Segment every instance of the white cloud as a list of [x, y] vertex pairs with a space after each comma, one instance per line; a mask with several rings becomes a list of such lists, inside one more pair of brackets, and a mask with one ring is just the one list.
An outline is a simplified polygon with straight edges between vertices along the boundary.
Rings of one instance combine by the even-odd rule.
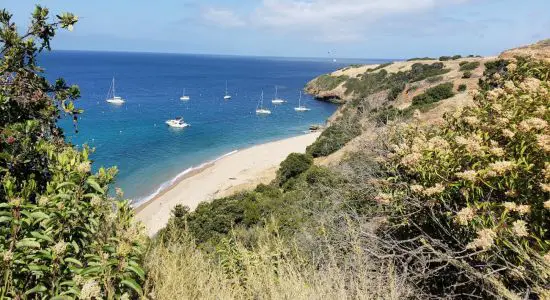
[[251, 18], [254, 24], [267, 28], [285, 31], [301, 31], [309, 33], [314, 39], [330, 41], [351, 40], [361, 39], [366, 29], [382, 18], [402, 14], [409, 14], [424, 11], [438, 6], [466, 1], [467, 0], [308, 0], [264, 0], [260, 7], [256, 9]]
[[201, 17], [205, 22], [209, 23], [214, 24], [221, 27], [228, 28], [241, 27], [246, 25], [246, 22], [238, 15], [231, 10], [227, 9], [212, 7], [204, 7], [201, 11]]
[[265, 30], [287, 34], [299, 34], [314, 40], [328, 42], [337, 42], [364, 39], [367, 31], [372, 30], [378, 20], [389, 17], [398, 17], [425, 11], [440, 6], [464, 2], [472, 0], [263, 0], [249, 15], [240, 16], [230, 10], [213, 8], [204, 9], [202, 16], [205, 21], [226, 27], [235, 27], [247, 25]]

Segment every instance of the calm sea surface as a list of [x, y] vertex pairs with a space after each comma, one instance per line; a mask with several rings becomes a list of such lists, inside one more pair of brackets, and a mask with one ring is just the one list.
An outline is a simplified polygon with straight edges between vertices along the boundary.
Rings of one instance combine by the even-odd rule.
[[[120, 170], [116, 185], [124, 189], [127, 197], [139, 202], [152, 196], [168, 186], [179, 175], [189, 169], [233, 151], [254, 145], [301, 134], [308, 129], [309, 124], [322, 123], [337, 109], [335, 105], [314, 100], [308, 96], [303, 96], [303, 101], [312, 111], [297, 113], [293, 109], [297, 104], [299, 92], [310, 79], [351, 63], [379, 63], [385, 60], [350, 60], [334, 62], [320, 59], [298, 59], [131, 53], [58, 51], [41, 56], [40, 61], [50, 81], [62, 76], [70, 84], [79, 84], [83, 98], [76, 105], [85, 110], [78, 124], [79, 132], [75, 133], [71, 122], [65, 118], [60, 123], [65, 130], [68, 140], [78, 146], [86, 144], [96, 149], [92, 157], [95, 169], [101, 166], [117, 166]], [[123, 106], [115, 106], [104, 102], [113, 76], [116, 78], [116, 92], [127, 101]], [[168, 128], [164, 121], [181, 115], [192, 126], [182, 129]], [[264, 93], [264, 106], [272, 111], [271, 115], [257, 116], [255, 112], [262, 89]], [[276, 85], [280, 96], [287, 100], [286, 104], [275, 106], [270, 103], [274, 95]], [[186, 102], [179, 100], [184, 87], [191, 100]], [[234, 97], [227, 101], [223, 99], [227, 80], [229, 93]]]

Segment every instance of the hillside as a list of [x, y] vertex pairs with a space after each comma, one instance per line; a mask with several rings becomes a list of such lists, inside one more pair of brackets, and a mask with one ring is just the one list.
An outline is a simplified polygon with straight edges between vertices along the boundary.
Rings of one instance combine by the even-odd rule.
[[320, 99], [343, 103], [329, 121], [329, 125], [305, 154], [292, 154], [282, 163], [274, 181], [250, 191], [203, 203], [193, 212], [182, 206], [174, 208], [172, 218], [145, 261], [157, 298], [211, 298], [246, 299], [257, 298], [280, 299], [376, 299], [433, 298], [546, 299], [549, 295], [550, 238], [546, 229], [550, 224], [548, 137], [550, 114], [549, 64], [537, 57], [523, 58], [442, 57], [441, 61], [424, 59], [377, 66], [352, 66], [315, 78], [305, 89]]

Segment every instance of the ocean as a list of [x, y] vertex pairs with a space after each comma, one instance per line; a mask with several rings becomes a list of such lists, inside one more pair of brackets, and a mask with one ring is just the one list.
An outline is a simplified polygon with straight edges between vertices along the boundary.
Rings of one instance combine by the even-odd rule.
[[[91, 156], [94, 168], [116, 166], [120, 170], [114, 185], [123, 189], [126, 197], [137, 203], [151, 198], [169, 186], [179, 177], [193, 168], [232, 152], [258, 144], [302, 134], [313, 124], [322, 124], [337, 109], [336, 105], [315, 100], [306, 94], [302, 98], [302, 103], [309, 107], [312, 111], [298, 113], [293, 109], [297, 104], [299, 92], [312, 78], [352, 63], [381, 63], [389, 60], [347, 60], [279, 58], [140, 53], [67, 51], [56, 51], [40, 56], [40, 65], [44, 67], [46, 76], [51, 81], [62, 76], [69, 84], [79, 84], [82, 97], [76, 104], [85, 111], [78, 121], [78, 133], [74, 130], [72, 121], [64, 117], [58, 122], [64, 130], [68, 141], [80, 148], [85, 143], [96, 150]], [[117, 96], [122, 96], [127, 102], [121, 106], [116, 106], [105, 102], [111, 81], [115, 76]], [[181, 115], [191, 126], [183, 129], [169, 128], [164, 122]], [[262, 91], [264, 92], [264, 106], [272, 111], [272, 115], [256, 115], [255, 111]], [[278, 96], [289, 101], [281, 105], [273, 105], [271, 101], [275, 91], [278, 86]], [[184, 88], [191, 99], [185, 102], [179, 99]], [[223, 100], [226, 80], [231, 100]]]

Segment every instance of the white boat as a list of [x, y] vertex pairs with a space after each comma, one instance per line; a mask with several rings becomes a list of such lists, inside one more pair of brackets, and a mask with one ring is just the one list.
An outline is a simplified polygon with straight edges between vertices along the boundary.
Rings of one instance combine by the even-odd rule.
[[183, 89], [183, 93], [181, 97], [180, 96], [180, 100], [185, 101], [190, 100], [190, 97], [189, 96], [185, 94], [185, 89]]
[[231, 99], [231, 95], [228, 94], [227, 82], [226, 80], [225, 93], [224, 100], [227, 100]]
[[278, 88], [279, 87], [275, 86], [275, 96], [273, 100], [272, 101], [273, 104], [281, 104], [287, 102], [284, 99], [280, 98], [277, 97], [278, 92]]
[[271, 114], [271, 111], [267, 109], [263, 108], [263, 92], [262, 90], [261, 98], [259, 103], [256, 109], [256, 113], [259, 114]]
[[113, 77], [111, 85], [109, 90], [107, 96], [106, 102], [113, 104], [120, 105], [124, 103], [125, 103], [125, 101], [122, 97], [118, 96], [116, 96], [115, 91], [115, 78]]
[[177, 117], [176, 119], [168, 120], [165, 122], [168, 126], [176, 128], [184, 128], [189, 126], [189, 124], [184, 122], [183, 118], [181, 117]]
[[312, 109], [305, 107], [307, 106], [301, 105], [301, 101], [302, 93], [300, 90], [299, 104], [298, 107], [295, 107], [294, 110], [300, 112], [309, 111]]

